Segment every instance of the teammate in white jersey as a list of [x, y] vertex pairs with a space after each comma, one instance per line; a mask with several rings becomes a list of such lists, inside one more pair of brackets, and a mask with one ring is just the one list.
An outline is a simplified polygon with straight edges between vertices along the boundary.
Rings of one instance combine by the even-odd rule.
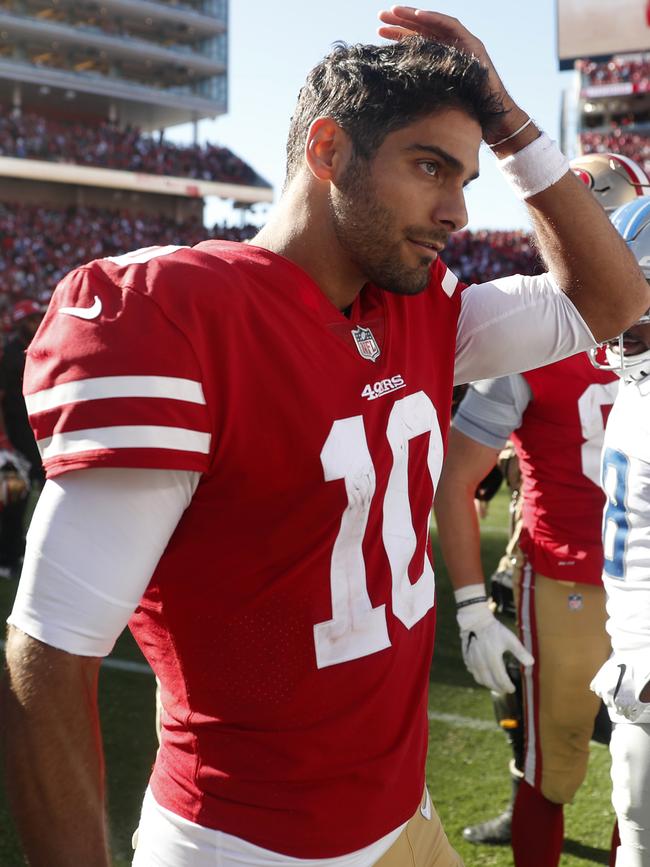
[[[602, 456], [602, 483], [607, 497], [603, 526], [605, 558], [603, 580], [607, 593], [608, 631], [611, 637], [613, 654], [594, 678], [591, 687], [607, 704], [614, 727], [610, 747], [612, 758], [613, 803], [618, 818], [621, 843], [617, 851], [616, 867], [650, 867], [650, 311], [607, 348], [607, 366], [619, 372], [622, 383], [607, 425]], [[612, 222], [629, 245], [650, 283], [650, 195], [621, 206], [612, 216]]]

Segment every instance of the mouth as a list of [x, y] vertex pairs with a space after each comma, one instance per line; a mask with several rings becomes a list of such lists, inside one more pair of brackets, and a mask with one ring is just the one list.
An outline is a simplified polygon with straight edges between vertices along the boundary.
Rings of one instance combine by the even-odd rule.
[[[648, 349], [648, 347], [645, 342], [631, 336], [625, 336], [623, 339], [623, 354], [630, 357], [640, 354]], [[611, 350], [616, 354], [620, 354], [620, 348], [618, 339], [617, 339], [609, 344]]]
[[432, 260], [436, 258], [440, 252], [444, 249], [444, 244], [437, 241], [415, 240], [417, 239], [408, 238], [409, 243], [418, 249], [419, 253], [429, 256]]

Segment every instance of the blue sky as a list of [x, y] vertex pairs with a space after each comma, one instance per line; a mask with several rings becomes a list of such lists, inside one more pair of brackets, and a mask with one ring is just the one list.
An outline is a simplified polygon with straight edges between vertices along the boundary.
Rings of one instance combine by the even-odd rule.
[[[289, 120], [299, 90], [309, 69], [313, 67], [338, 39], [348, 42], [375, 42], [381, 0], [274, 0], [230, 0], [230, 109], [227, 116], [200, 123], [200, 138], [227, 145], [253, 165], [279, 192], [284, 172], [284, 149]], [[555, 0], [500, 0], [490, 3], [479, 0], [443, 0], [427, 8], [456, 16], [486, 44], [504, 81], [514, 98], [556, 139], [559, 133], [561, 89], [572, 86], [573, 73], [559, 73], [556, 59]], [[481, 153], [481, 176], [468, 190], [468, 206], [471, 228], [515, 228], [528, 226], [525, 208], [516, 201], [496, 170], [491, 153]], [[207, 211], [208, 220], [221, 219], [223, 211], [213, 205]]]

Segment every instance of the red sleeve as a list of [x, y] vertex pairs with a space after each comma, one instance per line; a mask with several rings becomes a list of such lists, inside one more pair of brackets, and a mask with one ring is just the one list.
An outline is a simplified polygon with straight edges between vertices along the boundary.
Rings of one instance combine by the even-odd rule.
[[152, 292], [148, 294], [110, 279], [99, 261], [72, 272], [57, 287], [47, 313], [27, 353], [24, 386], [26, 404], [47, 474], [50, 478], [67, 471], [91, 467], [131, 467], [206, 471], [209, 460], [211, 431], [199, 364], [186, 336], [160, 309]]

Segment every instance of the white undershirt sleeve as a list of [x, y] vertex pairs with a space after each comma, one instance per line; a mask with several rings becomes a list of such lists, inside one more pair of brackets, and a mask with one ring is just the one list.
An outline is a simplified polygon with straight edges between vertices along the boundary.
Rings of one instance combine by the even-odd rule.
[[24, 565], [14, 606], [8, 622], [33, 637], [56, 648], [78, 655], [100, 657], [108, 654], [137, 606], [177, 524], [192, 498], [200, 477], [196, 472], [147, 469], [113, 469], [103, 468], [71, 472], [46, 482], [29, 528]]
[[460, 404], [451, 425], [468, 437], [485, 446], [499, 450], [503, 448], [511, 433], [521, 425], [524, 413], [532, 398], [532, 392], [524, 377], [518, 374], [496, 379], [478, 381], [472, 384]]
[[533, 276], [515, 275], [469, 286], [462, 294], [461, 309], [458, 323], [455, 374], [455, 385], [534, 369], [585, 350], [597, 344], [585, 321], [567, 295], [561, 291], [550, 274]]

